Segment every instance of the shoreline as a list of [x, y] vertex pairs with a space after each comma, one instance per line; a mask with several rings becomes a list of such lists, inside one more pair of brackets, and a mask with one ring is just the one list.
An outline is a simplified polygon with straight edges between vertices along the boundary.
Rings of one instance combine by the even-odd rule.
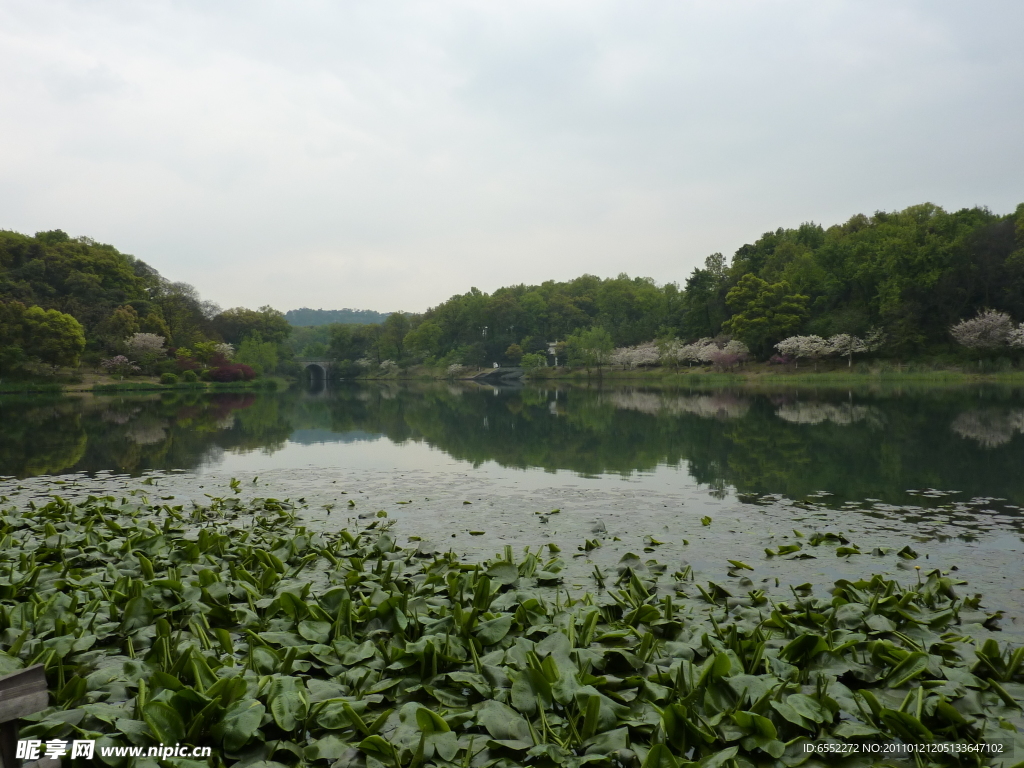
[[[738, 371], [718, 371], [704, 367], [676, 371], [659, 368], [640, 370], [585, 369], [565, 367], [533, 369], [512, 380], [537, 385], [550, 382], [575, 384], [630, 383], [675, 386], [756, 386], [817, 385], [832, 386], [909, 384], [941, 386], [987, 384], [1024, 385], [1024, 371], [971, 372], [960, 369], [922, 370], [914, 364], [899, 367], [881, 366], [866, 370], [850, 371], [842, 367], [817, 370], [780, 370], [774, 366], [755, 364]], [[247, 382], [182, 382], [162, 385], [157, 377], [142, 377], [132, 380], [118, 380], [108, 376], [87, 374], [75, 383], [48, 381], [0, 383], [0, 396], [8, 394], [47, 394], [116, 393], [175, 391], [211, 392], [226, 391], [283, 391], [303, 380], [278, 375], [263, 377]], [[380, 376], [361, 375], [356, 377], [330, 380], [351, 382], [372, 381], [457, 381], [491, 385], [495, 383], [482, 378], [490, 368], [469, 369], [456, 376], [423, 366], [413, 366], [402, 371]]]
[[[902, 382], [949, 384], [999, 383], [1024, 385], [1024, 371], [992, 372], [977, 373], [956, 369], [921, 370], [912, 365], [900, 368], [882, 367], [859, 371], [848, 371], [845, 367], [824, 369], [816, 371], [799, 369], [779, 370], [777, 366], [753, 365], [739, 371], [718, 371], [704, 367], [675, 371], [658, 368], [645, 370], [592, 370], [564, 367], [535, 369], [524, 373], [520, 380], [534, 384], [548, 382], [588, 383], [615, 382], [645, 382], [678, 385], [694, 384], [705, 385], [798, 384], [868, 384]], [[359, 376], [346, 381], [411, 381], [415, 380], [450, 381], [474, 381], [484, 384], [492, 383], [480, 377], [491, 369], [486, 368], [470, 369], [452, 377], [440, 371], [417, 366], [398, 373], [381, 376]]]

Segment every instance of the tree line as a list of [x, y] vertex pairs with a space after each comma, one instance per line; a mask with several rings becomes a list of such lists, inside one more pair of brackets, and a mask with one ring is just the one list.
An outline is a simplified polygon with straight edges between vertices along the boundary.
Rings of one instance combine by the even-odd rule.
[[318, 350], [363, 369], [391, 361], [396, 365], [479, 366], [493, 362], [538, 364], [554, 341], [568, 361], [587, 365], [610, 361], [614, 350], [658, 344], [669, 359], [705, 359], [709, 353], [722, 355], [731, 340], [734, 353], [760, 360], [813, 359], [830, 353], [851, 360], [854, 353], [871, 351], [887, 357], [910, 358], [954, 353], [961, 338], [950, 332], [960, 322], [992, 311], [1018, 322], [1024, 320], [1024, 203], [1008, 216], [978, 207], [949, 212], [927, 203], [897, 211], [853, 216], [846, 222], [825, 228], [813, 223], [772, 231], [739, 248], [730, 260], [720, 253], [711, 254], [681, 285], [621, 274], [613, 279], [587, 275], [568, 281], [504, 287], [489, 294], [473, 288], [419, 314], [394, 313], [378, 326], [333, 326], [321, 332]]
[[[28, 358], [54, 365], [70, 364], [80, 355], [93, 362], [124, 349], [125, 340], [139, 332], [163, 337], [170, 352], [215, 342], [231, 344], [266, 370], [296, 372], [295, 357], [333, 357], [343, 375], [420, 364], [436, 367], [489, 365], [493, 362], [543, 364], [551, 345], [570, 363], [602, 365], [618, 347], [629, 360], [649, 359], [655, 344], [662, 360], [806, 359], [832, 353], [846, 358], [865, 350], [900, 358], [945, 355], [971, 334], [950, 333], [962, 321], [999, 315], [998, 329], [1024, 322], [1024, 203], [1007, 216], [979, 207], [950, 212], [928, 203], [897, 211], [860, 215], [828, 228], [812, 223], [768, 232], [728, 257], [713, 253], [680, 284], [621, 274], [611, 279], [585, 275], [569, 281], [502, 287], [489, 294], [473, 288], [421, 313], [370, 313], [381, 322], [349, 322], [371, 316], [361, 311], [293, 310], [294, 322], [329, 324], [297, 327], [273, 307], [221, 309], [202, 299], [191, 285], [168, 281], [142, 261], [86, 238], [71, 238], [59, 230], [28, 236], [0, 231], [0, 359], [9, 368]], [[1004, 344], [974, 345], [991, 351], [1019, 349], [1011, 335]], [[70, 316], [79, 327], [52, 314], [41, 317], [36, 309]]]
[[294, 355], [285, 343], [292, 329], [282, 313], [270, 307], [222, 309], [212, 302], [203, 300], [192, 285], [167, 280], [143, 261], [86, 237], [72, 238], [59, 229], [29, 236], [0, 230], [0, 376], [29, 371], [35, 366], [77, 366], [81, 361], [126, 373], [138, 371], [168, 374], [243, 366], [262, 373], [287, 368]]
[[370, 310], [360, 310], [348, 308], [337, 310], [314, 309], [304, 307], [285, 312], [285, 318], [294, 327], [310, 327], [337, 324], [378, 324], [384, 321], [390, 313], [383, 313]]

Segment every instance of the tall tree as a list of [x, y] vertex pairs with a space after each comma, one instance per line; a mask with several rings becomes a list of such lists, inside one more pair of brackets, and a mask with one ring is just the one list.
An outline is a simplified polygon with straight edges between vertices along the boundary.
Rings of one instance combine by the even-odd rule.
[[791, 293], [788, 283], [782, 282], [771, 284], [752, 274], [747, 274], [727, 293], [726, 301], [735, 314], [723, 325], [723, 329], [748, 345], [755, 353], [763, 356], [769, 353], [774, 343], [786, 337], [799, 328], [807, 313], [807, 296]]

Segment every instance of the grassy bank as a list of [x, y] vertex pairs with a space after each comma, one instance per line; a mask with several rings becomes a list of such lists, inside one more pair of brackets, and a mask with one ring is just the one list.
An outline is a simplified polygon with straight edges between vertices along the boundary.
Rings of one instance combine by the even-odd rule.
[[944, 382], [1003, 382], [1024, 383], [1024, 370], [1002, 368], [979, 371], [964, 368], [916, 363], [907, 364], [883, 363], [872, 365], [860, 364], [851, 368], [843, 365], [811, 367], [777, 366], [764, 364], [748, 363], [729, 371], [716, 370], [709, 367], [696, 367], [676, 369], [658, 367], [647, 369], [626, 370], [613, 368], [591, 369], [560, 367], [539, 368], [527, 372], [527, 377], [534, 380], [553, 379], [591, 379], [661, 381], [673, 383], [694, 381], [741, 384], [754, 382], [769, 383], [798, 383], [895, 381]]
[[[322, 534], [303, 529], [291, 504], [273, 499], [212, 499], [209, 506], [172, 507], [110, 496], [73, 504], [58, 498], [39, 508], [3, 510], [0, 528], [0, 676], [37, 663], [45, 666], [50, 707], [22, 722], [21, 739], [96, 739], [100, 748], [161, 743], [213, 746], [212, 765], [325, 766], [356, 768], [439, 766], [625, 766], [652, 768], [820, 765], [835, 755], [810, 756], [816, 745], [959, 744], [964, 751], [929, 751], [927, 765], [981, 764], [1012, 765], [1023, 755], [1024, 648], [972, 641], [972, 630], [996, 619], [979, 611], [979, 599], [957, 596], [962, 583], [934, 570], [905, 585], [880, 576], [835, 583], [830, 596], [813, 596], [806, 586], [792, 587], [792, 599], [774, 600], [741, 576], [750, 566], [734, 564], [739, 587], [697, 583], [692, 574], [626, 554], [613, 574], [594, 570], [592, 591], [572, 596], [560, 590], [565, 565], [555, 544], [517, 554], [510, 545], [493, 559], [472, 563], [422, 544], [401, 547], [380, 516], [363, 529]], [[886, 764], [924, 764], [885, 753]], [[839, 536], [819, 546], [838, 548]]]
[[[851, 368], [841, 364], [822, 364], [816, 369], [812, 367], [777, 366], [750, 362], [727, 372], [704, 366], [675, 369], [658, 367], [628, 370], [608, 367], [590, 369], [564, 366], [535, 368], [525, 371], [524, 380], [536, 383], [549, 381], [588, 382], [632, 382], [678, 386], [763, 385], [854, 385], [885, 383], [904, 383], [945, 385], [956, 384], [993, 383], [1024, 385], [1024, 370], [1002, 367], [979, 371], [969, 368], [923, 363], [905, 364], [882, 362], [874, 365], [860, 364]], [[360, 375], [356, 380], [376, 381], [385, 380], [472, 380], [493, 370], [489, 368], [468, 368], [453, 376], [447, 370], [422, 366], [413, 366], [383, 375]]]
[[247, 382], [178, 382], [171, 384], [162, 384], [158, 379], [118, 381], [107, 383], [94, 383], [86, 390], [95, 393], [141, 392], [185, 390], [190, 391], [276, 391], [286, 388], [290, 384], [286, 379], [279, 377], [266, 377]]
[[14, 382], [0, 382], [0, 394], [9, 393], [58, 393], [64, 390], [64, 385], [51, 381], [43, 382], [21, 381]]

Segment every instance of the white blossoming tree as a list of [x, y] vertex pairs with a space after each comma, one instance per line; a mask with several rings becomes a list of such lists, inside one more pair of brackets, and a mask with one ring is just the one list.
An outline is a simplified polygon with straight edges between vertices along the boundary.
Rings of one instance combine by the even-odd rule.
[[720, 347], [714, 343], [705, 345], [701, 351], [702, 359], [721, 370], [729, 369], [749, 359], [749, 349], [746, 344], [738, 340], [731, 340]]
[[650, 367], [658, 364], [660, 360], [660, 354], [658, 348], [654, 342], [647, 342], [633, 347], [632, 363], [633, 367]]
[[166, 355], [165, 337], [151, 333], [134, 333], [123, 342], [128, 356], [138, 362], [147, 373], [151, 373], [155, 363]]
[[810, 335], [806, 336], [795, 336], [789, 337], [777, 343], [775, 347], [781, 354], [793, 357], [798, 360], [805, 359], [814, 361], [816, 369], [817, 361], [828, 354], [830, 350], [829, 342], [817, 335]]
[[220, 342], [215, 344], [214, 349], [215, 353], [219, 354], [229, 361], [233, 359], [235, 352], [235, 346], [229, 343]]
[[154, 359], [162, 356], [166, 353], [165, 346], [165, 337], [150, 333], [134, 333], [125, 340], [124, 344], [130, 356], [139, 360]]
[[710, 355], [711, 348], [718, 349], [712, 338], [705, 337], [679, 348], [677, 355], [680, 362], [687, 362], [692, 365], [694, 362], [703, 363], [708, 363], [712, 362]]
[[678, 355], [683, 345], [681, 341], [677, 338], [659, 338], [654, 343], [657, 349], [659, 363], [664, 366], [669, 365], [677, 368], [680, 361]]
[[621, 347], [613, 350], [609, 359], [610, 364], [620, 366], [624, 368], [631, 367], [632, 353], [632, 348], [628, 347]]
[[846, 357], [848, 361], [848, 367], [852, 367], [852, 358], [854, 354], [859, 354], [868, 351], [868, 347], [864, 340], [854, 335], [848, 334], [838, 334], [828, 338], [829, 353], [842, 357]]
[[659, 349], [654, 342], [647, 342], [633, 347], [623, 347], [615, 349], [611, 354], [610, 362], [615, 365], [619, 365], [625, 368], [634, 369], [638, 367], [652, 366], [658, 363], [660, 359]]
[[981, 311], [974, 318], [962, 320], [950, 328], [950, 334], [958, 344], [973, 349], [997, 349], [1010, 344], [1011, 338], [1017, 338], [1012, 334], [1020, 329], [1015, 327], [1012, 320], [1008, 314], [989, 309]]

